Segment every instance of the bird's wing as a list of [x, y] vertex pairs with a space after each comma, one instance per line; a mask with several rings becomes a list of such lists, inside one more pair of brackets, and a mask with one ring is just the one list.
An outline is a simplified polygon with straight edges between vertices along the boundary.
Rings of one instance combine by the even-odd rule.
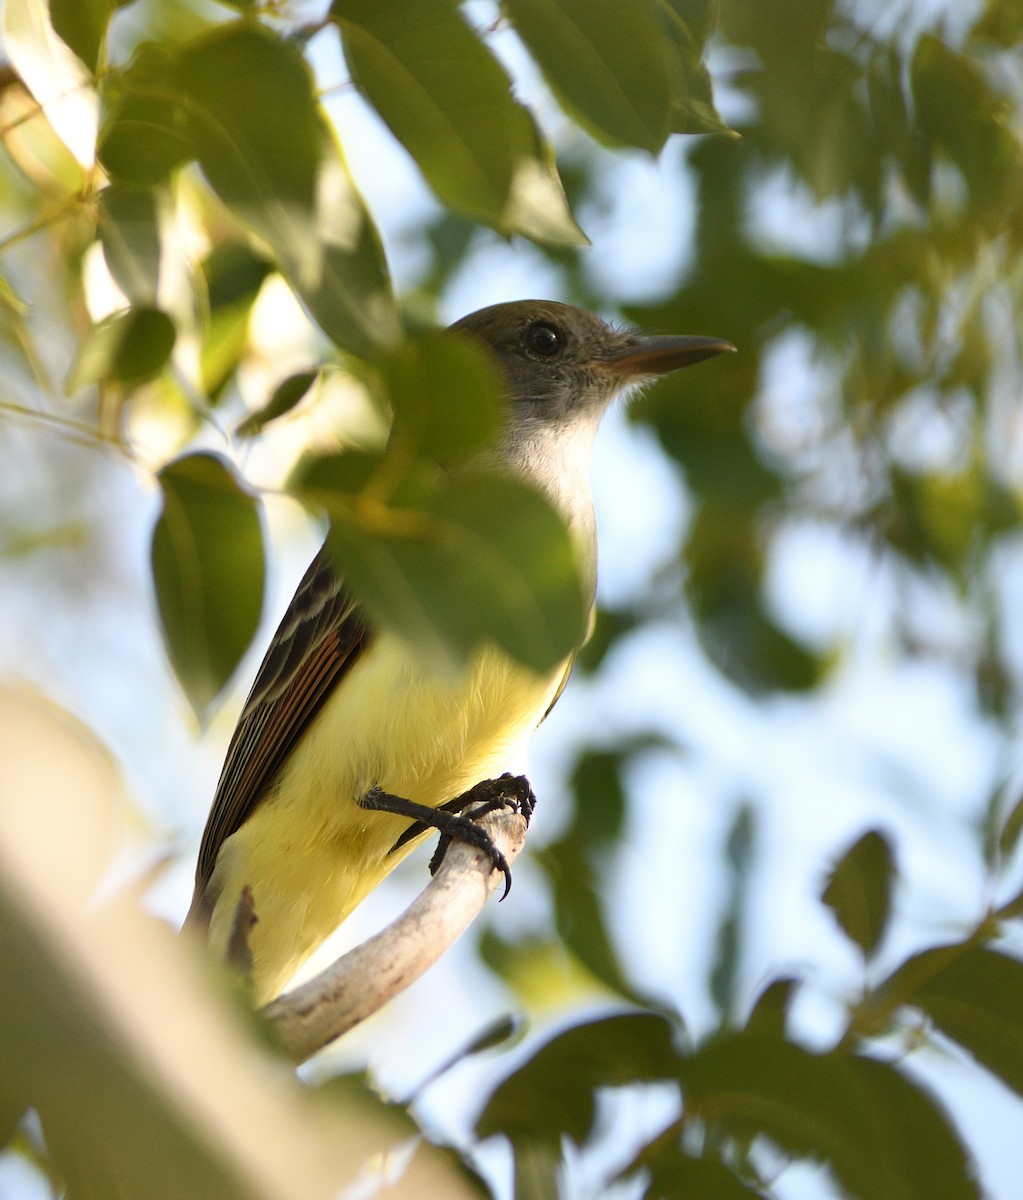
[[278, 770], [336, 685], [358, 659], [370, 640], [371, 628], [333, 568], [330, 552], [325, 545], [307, 570], [263, 660], [231, 740], [200, 847], [194, 896], [188, 924], [207, 924], [210, 916], [205, 894], [223, 841], [237, 831], [258, 805]]

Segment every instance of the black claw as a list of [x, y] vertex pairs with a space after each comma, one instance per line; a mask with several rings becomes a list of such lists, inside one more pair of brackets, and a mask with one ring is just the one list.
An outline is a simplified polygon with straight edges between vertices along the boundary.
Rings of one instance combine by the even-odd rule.
[[360, 802], [363, 807], [413, 818], [413, 823], [400, 835], [391, 850], [392, 854], [431, 828], [437, 829], [441, 835], [430, 864], [431, 875], [438, 869], [452, 840], [456, 838], [482, 850], [489, 856], [495, 870], [501, 871], [505, 878], [504, 899], [511, 890], [511, 871], [506, 859], [489, 836], [475, 821], [490, 812], [509, 808], [523, 816], [528, 824], [536, 805], [536, 798], [526, 778], [505, 773], [499, 779], [482, 781], [452, 800], [433, 808], [384, 792], [378, 787], [372, 788]]

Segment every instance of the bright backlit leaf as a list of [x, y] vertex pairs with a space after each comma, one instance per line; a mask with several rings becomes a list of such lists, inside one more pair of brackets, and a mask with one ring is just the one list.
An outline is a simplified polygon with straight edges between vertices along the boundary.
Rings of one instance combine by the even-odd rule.
[[346, 58], [355, 83], [417, 163], [441, 201], [507, 233], [518, 232], [541, 240], [574, 245], [585, 240], [571, 216], [555, 169], [528, 110], [514, 99], [508, 74], [448, 0], [423, 0], [415, 5], [393, 0], [336, 0], [331, 12], [342, 32]]
[[680, 67], [653, 0], [632, 0], [625, 11], [617, 0], [506, 0], [505, 10], [564, 107], [601, 140], [613, 145], [635, 146], [658, 154], [670, 133], [673, 108], [684, 88]]
[[8, 0], [3, 9], [1, 29], [5, 56], [38, 102], [54, 130], [82, 166], [91, 168], [95, 157], [99, 106], [90, 75], [82, 61], [53, 30], [47, 0]]
[[[223, 202], [271, 248], [285, 276], [324, 332], [342, 348], [361, 356], [371, 356], [396, 338], [397, 320], [379, 239], [317, 104], [311, 73], [297, 46], [254, 23], [225, 25], [190, 42], [180, 52], [173, 78], [180, 91], [200, 166]], [[273, 106], [263, 103], [266, 94], [274, 95]]]
[[132, 303], [152, 306], [156, 301], [159, 282], [161, 249], [156, 198], [152, 190], [127, 187], [113, 184], [101, 193], [98, 203], [99, 218], [98, 231], [108, 269], [118, 285]]

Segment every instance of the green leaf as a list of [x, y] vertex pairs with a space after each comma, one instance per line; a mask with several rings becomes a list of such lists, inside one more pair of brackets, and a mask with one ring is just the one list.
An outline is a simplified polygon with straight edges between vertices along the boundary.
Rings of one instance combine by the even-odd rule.
[[876, 829], [862, 835], [834, 867], [822, 895], [822, 900], [831, 910], [846, 935], [856, 943], [867, 958], [872, 955], [884, 934], [890, 914], [892, 886], [895, 868], [892, 848], [886, 837]]
[[230, 242], [216, 246], [200, 265], [207, 289], [208, 322], [203, 330], [201, 365], [203, 386], [211, 400], [216, 404], [249, 343], [249, 317], [264, 281], [272, 271], [272, 264], [243, 243]]
[[583, 843], [570, 832], [563, 839], [536, 852], [537, 860], [549, 879], [553, 896], [557, 933], [563, 944], [595, 978], [623, 997], [632, 998], [634, 992], [623, 970], [608, 930], [603, 898], [603, 888], [598, 866], [594, 864]]
[[944, 1111], [928, 1093], [887, 1064], [864, 1058], [816, 1055], [790, 1043], [751, 1034], [730, 1034], [704, 1045], [685, 1062], [681, 1074], [687, 1112], [714, 1123], [733, 1136], [744, 1138], [764, 1134], [786, 1153], [828, 1164], [846, 1193], [867, 1200], [882, 1196], [910, 1200], [976, 1200], [980, 1194], [969, 1161]]
[[981, 944], [955, 944], [923, 951], [907, 960], [878, 991], [883, 1000], [910, 1004], [923, 1010], [943, 1033], [963, 1047], [1018, 1094], [1023, 1096], [1023, 962]]
[[975, 209], [982, 210], [1005, 202], [1018, 186], [1018, 148], [1016, 140], [1005, 122], [1010, 109], [1004, 99], [993, 94], [987, 80], [975, 62], [947, 46], [935, 35], [923, 35], [917, 43], [911, 66], [911, 83], [918, 129], [933, 140], [959, 168]]
[[501, 1083], [491, 1095], [477, 1123], [476, 1132], [481, 1139], [503, 1133], [518, 1147], [533, 1144], [557, 1150], [564, 1134], [580, 1146], [592, 1131], [595, 1114], [595, 1093], [598, 1088], [674, 1078], [678, 1068], [678, 1056], [674, 1046], [674, 1030], [667, 1020], [653, 1013], [627, 1013], [577, 1025], [550, 1039], [532, 1058]]
[[444, 331], [407, 339], [380, 363], [382, 381], [394, 415], [395, 428], [413, 452], [440, 460], [462, 457], [492, 444], [503, 422], [506, 409], [505, 386], [493, 356], [467, 335]]
[[317, 379], [319, 372], [314, 370], [297, 373], [288, 377], [279, 384], [266, 404], [261, 408], [249, 414], [239, 425], [236, 432], [239, 437], [249, 437], [257, 435], [270, 422], [290, 412], [307, 394]]
[[1007, 814], [998, 837], [998, 847], [1000, 855], [1006, 859], [1011, 857], [1023, 833], [1023, 796], [1021, 796]]
[[83, 337], [67, 379], [66, 388], [69, 394], [91, 384], [118, 384], [129, 388], [158, 374], [168, 362], [175, 343], [176, 332], [170, 317], [159, 309], [139, 307], [112, 315], [91, 328]]
[[529, 485], [504, 471], [478, 469], [442, 478], [426, 462], [412, 466], [389, 506], [360, 495], [380, 468], [380, 456], [349, 453], [304, 464], [294, 490], [325, 508], [332, 520], [329, 539], [338, 568], [376, 620], [399, 634], [426, 656], [449, 668], [459, 666], [487, 642], [495, 643], [518, 661], [542, 673], [570, 656], [585, 635], [586, 603], [570, 538], [550, 504]]
[[316, 101], [311, 73], [297, 47], [260, 25], [245, 22], [223, 26], [189, 43], [180, 54], [175, 76], [201, 167], [215, 190], [238, 217], [270, 246], [285, 276], [320, 327], [339, 347], [361, 356], [372, 356], [396, 338], [398, 323], [379, 239]]
[[174, 671], [200, 721], [204, 722], [214, 701], [229, 680], [256, 633], [262, 615], [265, 579], [265, 553], [259, 501], [238, 482], [230, 466], [213, 454], [197, 453], [173, 461], [159, 473], [164, 505], [152, 537], [152, 569], [165, 642]]
[[330, 12], [342, 31], [346, 59], [355, 83], [417, 163], [431, 187], [445, 204], [467, 213], [506, 234], [518, 232], [538, 240], [567, 244], [585, 242], [569, 211], [554, 164], [529, 112], [513, 98], [507, 72], [466, 24], [450, 0], [427, 0], [411, 5], [401, 0], [335, 0]]
[[126, 70], [110, 74], [103, 82], [104, 116], [99, 138], [98, 157], [112, 180], [138, 187], [153, 186], [163, 181], [176, 169], [195, 155], [184, 106], [176, 102], [172, 63], [168, 54], [160, 48], [147, 45], [140, 49]]
[[763, 1200], [764, 1193], [743, 1183], [736, 1174], [721, 1162], [710, 1158], [692, 1158], [673, 1144], [662, 1148], [653, 1154], [642, 1153], [634, 1165], [643, 1165], [649, 1173], [649, 1182], [644, 1193], [644, 1200], [679, 1200], [690, 1197], [694, 1200]]
[[745, 1027], [747, 1032], [761, 1036], [781, 1039], [785, 1037], [789, 1011], [799, 982], [796, 978], [784, 976], [773, 980], [765, 986], [753, 1004]]
[[156, 302], [159, 283], [161, 249], [156, 198], [152, 190], [112, 184], [101, 193], [98, 202], [98, 231], [108, 269], [119, 287], [134, 305], [152, 305]]
[[626, 13], [615, 0], [505, 0], [504, 9], [564, 108], [600, 140], [610, 145], [635, 146], [658, 154], [669, 135], [673, 105], [683, 92], [682, 72], [653, 0], [632, 0]]
[[0, 28], [5, 56], [43, 110], [52, 128], [82, 166], [90, 168], [95, 158], [98, 117], [98, 102], [89, 73], [80, 59], [54, 31], [47, 0], [8, 0], [3, 9]]
[[95, 71], [99, 64], [100, 52], [103, 45], [110, 19], [117, 5], [117, 0], [49, 0], [50, 15], [55, 32], [90, 70]]

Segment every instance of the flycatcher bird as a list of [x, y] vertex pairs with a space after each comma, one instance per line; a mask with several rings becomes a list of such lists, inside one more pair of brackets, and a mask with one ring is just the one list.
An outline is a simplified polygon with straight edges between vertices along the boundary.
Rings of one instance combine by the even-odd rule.
[[[255, 998], [260, 1003], [277, 995], [304, 961], [425, 834], [429, 826], [478, 841], [458, 813], [478, 791], [474, 786], [495, 778], [561, 695], [575, 654], [544, 675], [519, 664], [494, 645], [484, 646], [457, 676], [436, 672], [393, 630], [375, 628], [347, 589], [325, 546], [308, 569], [267, 651], [232, 738], [199, 851], [194, 895], [186, 925], [206, 930], [214, 953], [225, 954], [242, 890], [249, 885], [257, 919], [249, 935]], [[457, 321], [451, 328], [479, 339], [493, 351], [503, 372], [508, 400], [504, 428], [492, 453], [498, 463], [532, 483], [560, 513], [572, 537], [592, 606], [596, 581], [596, 531], [589, 479], [591, 448], [600, 419], [615, 397], [633, 385], [735, 348], [719, 338], [645, 335], [616, 329], [577, 307], [546, 301], [524, 301], [490, 306]]]

